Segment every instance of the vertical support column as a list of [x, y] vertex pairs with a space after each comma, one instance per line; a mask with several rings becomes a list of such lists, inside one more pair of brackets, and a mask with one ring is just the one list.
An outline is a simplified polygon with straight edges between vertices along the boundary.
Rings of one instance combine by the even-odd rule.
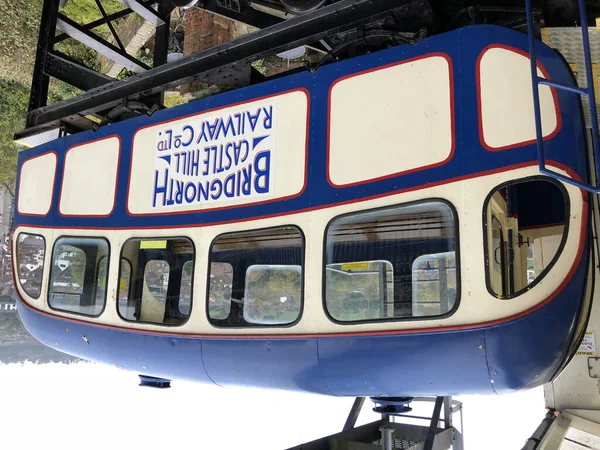
[[[28, 108], [28, 112], [47, 105], [48, 90], [50, 77], [45, 74], [46, 56], [53, 48], [60, 0], [45, 0], [43, 6], [39, 32], [38, 41], [29, 102]], [[28, 114], [26, 126], [31, 127], [36, 125], [36, 119]]]
[[[155, 46], [153, 62], [153, 67], [155, 68], [167, 63], [167, 59], [170, 31], [170, 15], [173, 9], [170, 2], [167, 0], [163, 0], [159, 2], [158, 11], [160, 18], [163, 19], [164, 23], [156, 26], [155, 39]], [[158, 105], [163, 105], [164, 101], [164, 91], [162, 91], [158, 94], [156, 94], [155, 101]]]

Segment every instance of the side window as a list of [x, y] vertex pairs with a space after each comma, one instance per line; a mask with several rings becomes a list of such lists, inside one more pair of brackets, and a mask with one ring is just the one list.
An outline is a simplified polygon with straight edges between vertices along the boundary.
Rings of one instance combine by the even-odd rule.
[[386, 320], [427, 316], [438, 316], [448, 313], [454, 308], [458, 298], [457, 234], [454, 210], [447, 204], [437, 200], [351, 214], [336, 218], [329, 225], [326, 232], [325, 267], [325, 303], [327, 311], [334, 320], [341, 322], [352, 322], [372, 320]]
[[511, 298], [531, 287], [539, 280], [555, 262], [566, 235], [569, 213], [569, 202], [564, 190], [554, 181], [539, 178], [504, 185], [494, 190], [489, 196], [484, 207], [485, 215], [487, 276], [489, 289], [492, 294], [501, 298]]
[[[118, 311], [121, 317], [126, 320], [161, 324], [182, 325], [190, 315], [192, 303], [193, 263], [195, 252], [192, 242], [186, 238], [170, 238], [161, 240], [150, 240], [133, 239], [126, 242], [121, 253], [121, 266], [119, 280], [119, 293]], [[127, 295], [121, 296], [121, 291], [128, 285]]]
[[108, 268], [109, 246], [105, 239], [71, 237], [73, 238], [59, 238], [54, 245], [48, 302], [50, 307], [57, 310], [77, 313], [92, 316], [97, 316], [103, 311], [106, 300], [106, 288]]
[[17, 240], [17, 254], [18, 276], [19, 283], [26, 294], [35, 299], [40, 298], [43, 275], [45, 252], [45, 241], [43, 236], [25, 233], [19, 233]]
[[304, 238], [300, 230], [295, 227], [288, 226], [262, 230], [225, 234], [216, 238], [211, 246], [210, 259], [209, 290], [207, 299], [209, 319], [215, 326], [269, 326], [288, 325], [298, 321], [302, 309], [303, 281]]

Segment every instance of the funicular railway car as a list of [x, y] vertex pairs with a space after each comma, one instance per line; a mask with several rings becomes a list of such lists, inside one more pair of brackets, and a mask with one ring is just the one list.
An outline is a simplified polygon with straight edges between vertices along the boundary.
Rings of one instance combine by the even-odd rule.
[[[313, 73], [302, 72], [50, 142], [20, 153], [13, 243], [20, 316], [30, 332], [46, 345], [68, 353], [166, 379], [186, 379], [222, 385], [249, 385], [349, 396], [451, 395], [459, 393], [504, 393], [552, 381], [573, 355], [585, 329], [591, 293], [590, 202], [585, 190], [539, 173], [527, 35], [496, 26], [473, 26], [324, 66]], [[554, 87], [539, 87], [546, 166], [568, 179], [588, 181], [585, 124], [578, 98]], [[567, 85], [575, 85], [571, 70], [557, 52], [537, 43], [538, 76]], [[43, 277], [30, 279], [24, 269], [31, 259], [43, 260]], [[24, 251], [36, 242], [38, 253]]]

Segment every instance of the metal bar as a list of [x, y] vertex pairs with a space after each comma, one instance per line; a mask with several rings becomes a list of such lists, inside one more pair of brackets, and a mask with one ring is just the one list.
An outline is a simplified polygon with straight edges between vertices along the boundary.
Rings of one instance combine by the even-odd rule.
[[136, 73], [144, 72], [150, 68], [133, 57], [121, 51], [120, 49], [100, 38], [93, 33], [85, 29], [70, 19], [59, 13], [57, 23], [57, 28], [66, 33], [73, 38], [95, 50], [99, 53], [113, 60], [119, 64], [131, 70]]
[[588, 96], [589, 94], [586, 89], [575, 86], [569, 85], [559, 82], [539, 77], [537, 77], [537, 82], [540, 84], [546, 85], [574, 93], [580, 95]]
[[121, 50], [126, 53], [126, 50], [114, 28], [110, 20], [107, 19], [107, 15], [100, 1], [101, 0], [95, 0], [95, 2], [97, 6], [100, 11], [102, 16], [106, 21], [106, 23], [110, 30], [112, 35], [117, 43]]
[[344, 432], [350, 429], [354, 428], [355, 425], [361, 410], [363, 406], [365, 401], [365, 397], [356, 397], [343, 429]]
[[87, 67], [58, 52], [48, 53], [45, 69], [45, 73], [50, 76], [58, 79], [81, 90], [85, 91], [102, 86], [109, 83], [115, 79]]
[[[135, 12], [147, 21], [151, 23], [156, 26], [162, 25], [166, 24], [165, 23], [164, 19], [160, 16], [158, 12], [150, 7], [149, 3], [145, 3], [139, 2], [135, 0], [118, 0], [122, 3]], [[163, 1], [161, 4], [165, 2]]]
[[[103, 18], [97, 20], [81, 26], [87, 30], [91, 30], [97, 27], [105, 24], [109, 21], [113, 21], [126, 16], [133, 12], [130, 8], [126, 8], [122, 10], [107, 16], [106, 20]], [[69, 35], [63, 33], [58, 36], [54, 37], [54, 43], [62, 42], [70, 37]], [[145, 4], [151, 4], [155, 2], [155, 0], [148, 0]]]
[[424, 445], [424, 450], [432, 450], [434, 443], [441, 411], [444, 400], [444, 397], [437, 397], [435, 403], [430, 425], [428, 431], [426, 439]]
[[281, 23], [284, 19], [262, 12], [250, 7], [243, 8], [241, 13], [236, 12], [219, 6], [217, 4], [217, 0], [205, 0], [200, 7], [201, 8], [216, 14], [241, 22], [254, 27], [262, 29]]
[[[53, 43], [52, 39], [55, 33], [57, 21], [59, 5], [59, 0], [46, 0], [43, 5], [42, 13], [35, 60], [28, 109], [30, 111], [45, 106], [47, 101], [49, 82], [49, 76], [45, 73], [46, 57], [53, 47]], [[28, 116], [27, 127], [33, 125]]]
[[[591, 52], [589, 38], [585, 0], [579, 0], [580, 20], [581, 27], [586, 70], [587, 87], [591, 120], [592, 136], [594, 155], [595, 161], [598, 162], [600, 157], [600, 138], [598, 126], [598, 119], [594, 83], [594, 78], [591, 57]], [[594, 165], [596, 172], [599, 170], [599, 165]]]
[[[170, 29], [170, 15], [173, 9], [172, 5], [167, 5], [167, 0], [163, 0], [158, 6], [158, 11], [163, 19], [163, 24], [156, 26], [154, 54], [153, 59], [153, 67], [155, 68], [163, 65], [167, 63]], [[157, 105], [164, 105], [164, 89], [161, 89], [152, 99]]]
[[526, 14], [528, 33], [530, 68], [534, 111], [536, 138], [536, 142], [538, 153], [538, 165], [540, 170], [544, 169], [545, 165], [545, 158], [543, 144], [543, 140], [539, 94], [538, 88], [537, 61], [535, 49], [535, 37], [533, 31], [533, 13], [532, 0], [525, 0], [526, 8]]
[[452, 399], [449, 395], [444, 398], [443, 406], [444, 410], [444, 427], [445, 429], [452, 428], [453, 425], [452, 420]]
[[30, 112], [34, 123], [44, 123], [102, 105], [120, 98], [156, 88], [182, 79], [231, 64], [241, 60], [253, 60], [270, 53], [320, 39], [329, 31], [379, 13], [401, 7], [410, 0], [343, 0], [315, 11], [278, 24], [268, 29], [258, 31], [234, 40], [181, 59], [175, 62], [152, 69], [142, 74], [138, 74], [121, 81], [114, 82], [99, 89], [92, 90], [73, 98]]

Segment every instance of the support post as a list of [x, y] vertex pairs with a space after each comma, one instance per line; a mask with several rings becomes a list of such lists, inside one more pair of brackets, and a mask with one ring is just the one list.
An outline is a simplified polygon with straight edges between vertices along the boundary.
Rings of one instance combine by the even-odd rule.
[[435, 403], [433, 414], [431, 418], [430, 426], [428, 432], [425, 442], [424, 446], [424, 450], [432, 450], [434, 443], [440, 417], [442, 406], [444, 401], [444, 397], [437, 397]]
[[343, 429], [345, 431], [352, 429], [355, 425], [357, 420], [365, 401], [365, 397], [356, 397], [356, 398], [350, 412]]
[[[30, 111], [47, 105], [49, 81], [49, 77], [45, 72], [46, 58], [48, 53], [52, 51], [54, 35], [56, 30], [59, 6], [59, 0], [45, 0], [43, 4], [42, 14], [35, 61], [28, 110]], [[29, 116], [27, 122], [27, 128], [35, 125]]]

